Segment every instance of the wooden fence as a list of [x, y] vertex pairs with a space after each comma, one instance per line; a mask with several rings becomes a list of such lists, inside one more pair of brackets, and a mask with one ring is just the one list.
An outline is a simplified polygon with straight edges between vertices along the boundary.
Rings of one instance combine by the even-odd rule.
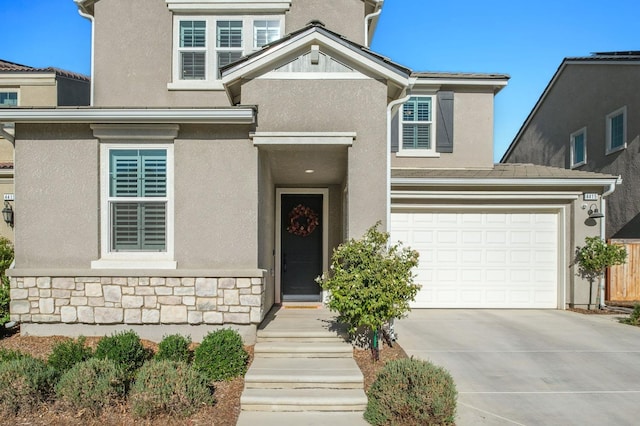
[[606, 300], [613, 302], [627, 302], [640, 301], [640, 240], [636, 239], [611, 239], [609, 242], [623, 245], [626, 249], [628, 254], [627, 263], [609, 268], [607, 275], [607, 289]]

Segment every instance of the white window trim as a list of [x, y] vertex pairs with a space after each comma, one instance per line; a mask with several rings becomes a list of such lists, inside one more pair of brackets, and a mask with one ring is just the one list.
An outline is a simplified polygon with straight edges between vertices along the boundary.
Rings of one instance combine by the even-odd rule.
[[[176, 269], [177, 265], [174, 258], [174, 147], [172, 143], [163, 144], [123, 143], [101, 143], [100, 148], [100, 203], [101, 209], [100, 216], [101, 258], [91, 262], [92, 269], [113, 269], [117, 268], [128, 269]], [[166, 252], [114, 252], [110, 251], [111, 232], [109, 208], [109, 154], [111, 149], [159, 149], [166, 150], [167, 156], [167, 205]]]
[[[606, 115], [606, 155], [611, 154], [616, 152], [622, 150], [626, 149], [627, 145], [627, 108], [628, 107], [624, 106]], [[623, 114], [623, 144], [618, 147], [612, 148], [611, 131], [611, 119], [619, 114]]]
[[403, 112], [404, 104], [402, 104], [398, 110], [398, 119], [399, 125], [398, 132], [398, 151], [396, 154], [397, 157], [429, 157], [436, 158], [440, 157], [440, 153], [436, 152], [436, 121], [435, 116], [437, 109], [437, 96], [434, 94], [416, 94], [411, 97], [424, 98], [431, 97], [431, 126], [430, 135], [431, 149], [407, 149], [403, 148], [403, 127], [404, 123], [403, 116]]
[[[266, 14], [264, 15], [217, 15], [213, 16], [193, 15], [173, 15], [173, 40], [172, 81], [167, 84], [168, 90], [225, 90], [222, 82], [217, 76], [218, 51], [242, 51], [243, 56], [260, 49], [254, 46], [254, 21], [259, 20], [280, 21], [280, 38], [284, 35], [285, 17], [281, 14]], [[205, 80], [184, 80], [180, 79], [181, 64], [180, 59], [180, 36], [180, 21], [206, 21], [206, 33]], [[217, 48], [217, 32], [216, 25], [217, 21], [243, 21], [243, 48]]]
[[[21, 105], [21, 98], [20, 89], [18, 88], [0, 88], [0, 93], [16, 93], [17, 101], [16, 107]], [[10, 107], [0, 106], [0, 108], [8, 108]]]
[[[587, 129], [588, 128], [584, 127], [574, 132], [570, 136], [570, 164], [572, 169], [585, 165], [587, 162]], [[584, 161], [577, 163], [575, 161], [575, 137], [581, 135], [579, 134], [584, 134]]]

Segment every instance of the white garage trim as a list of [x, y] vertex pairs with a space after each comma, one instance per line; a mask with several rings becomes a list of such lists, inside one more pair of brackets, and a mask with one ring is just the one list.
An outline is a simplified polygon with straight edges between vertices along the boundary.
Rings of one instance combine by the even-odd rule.
[[[407, 205], [393, 205], [392, 210], [391, 234], [393, 240], [406, 238], [409, 246], [414, 239], [415, 226], [423, 226], [427, 233], [422, 233], [422, 239], [426, 235], [443, 235], [450, 240], [444, 242], [430, 241], [436, 246], [446, 247], [446, 252], [441, 256], [449, 265], [440, 269], [436, 266], [420, 269], [417, 281], [429, 279], [435, 280], [438, 273], [455, 286], [450, 292], [446, 286], [436, 287], [429, 298], [425, 292], [417, 297], [413, 307], [452, 308], [557, 308], [564, 309], [566, 296], [566, 271], [568, 267], [566, 253], [565, 221], [567, 212], [565, 206], [521, 205], [454, 205], [448, 204], [423, 206]], [[498, 233], [476, 232], [477, 226], [486, 226], [491, 230], [505, 229], [505, 245], [494, 242], [492, 247], [487, 241], [488, 236]], [[534, 246], [531, 250], [509, 250], [509, 241], [518, 236], [528, 235]], [[524, 269], [512, 268], [507, 263], [503, 272], [495, 266], [501, 255], [506, 259], [521, 255]], [[474, 274], [479, 272], [483, 287], [477, 288], [462, 285], [462, 279], [474, 279]], [[518, 277], [531, 285], [528, 291], [518, 291], [509, 284]], [[536, 265], [550, 255], [554, 257], [547, 261], [553, 263], [552, 267], [536, 269]], [[419, 247], [412, 247], [431, 256], [433, 262], [438, 253]], [[401, 213], [412, 217], [404, 224], [398, 220]], [[463, 258], [468, 262], [476, 262], [475, 267], [465, 270]], [[491, 280], [496, 280], [492, 292], [485, 286]], [[473, 250], [464, 250], [465, 240]], [[504, 225], [513, 229], [504, 228], [497, 220], [505, 220]], [[414, 218], [418, 218], [419, 225], [413, 223]], [[493, 255], [492, 262], [487, 259]], [[430, 216], [434, 214], [446, 216]]]

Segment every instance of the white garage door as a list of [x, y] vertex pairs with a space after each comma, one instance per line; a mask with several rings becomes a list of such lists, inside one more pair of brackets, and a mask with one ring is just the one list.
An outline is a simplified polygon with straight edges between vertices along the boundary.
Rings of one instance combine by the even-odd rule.
[[423, 286], [411, 307], [420, 308], [557, 308], [558, 276], [557, 256], [558, 244], [557, 215], [552, 213], [440, 212], [429, 213], [392, 213], [391, 224], [391, 241], [401, 241], [421, 253], [415, 281]]

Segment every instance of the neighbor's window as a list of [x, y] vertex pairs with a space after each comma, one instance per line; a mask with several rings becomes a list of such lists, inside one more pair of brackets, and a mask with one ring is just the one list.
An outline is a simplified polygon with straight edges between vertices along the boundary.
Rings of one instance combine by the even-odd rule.
[[18, 104], [18, 93], [16, 92], [0, 92], [0, 107], [10, 107], [17, 106]]
[[583, 128], [571, 134], [570, 140], [571, 146], [571, 167], [574, 168], [586, 164], [586, 157], [587, 153], [586, 148], [587, 133], [586, 128]]
[[216, 38], [217, 58], [216, 75], [219, 76], [219, 69], [224, 66], [229, 64], [239, 59], [243, 56], [243, 21], [218, 21], [216, 25]]
[[626, 106], [625, 106], [607, 115], [606, 120], [606, 152], [609, 153], [617, 151], [626, 147]]
[[143, 251], [156, 252], [165, 251], [167, 246], [167, 151], [163, 149], [111, 149], [109, 153], [109, 189], [108, 204], [110, 219], [110, 252], [130, 251]]
[[432, 150], [433, 104], [433, 98], [430, 96], [423, 96], [419, 97], [412, 97], [403, 105], [402, 112], [402, 150], [408, 150], [413, 149], [428, 150]]
[[206, 77], [206, 21], [200, 21], [190, 20], [180, 22], [180, 40], [179, 44], [180, 54], [180, 78], [185, 80], [194, 79], [204, 80]]

